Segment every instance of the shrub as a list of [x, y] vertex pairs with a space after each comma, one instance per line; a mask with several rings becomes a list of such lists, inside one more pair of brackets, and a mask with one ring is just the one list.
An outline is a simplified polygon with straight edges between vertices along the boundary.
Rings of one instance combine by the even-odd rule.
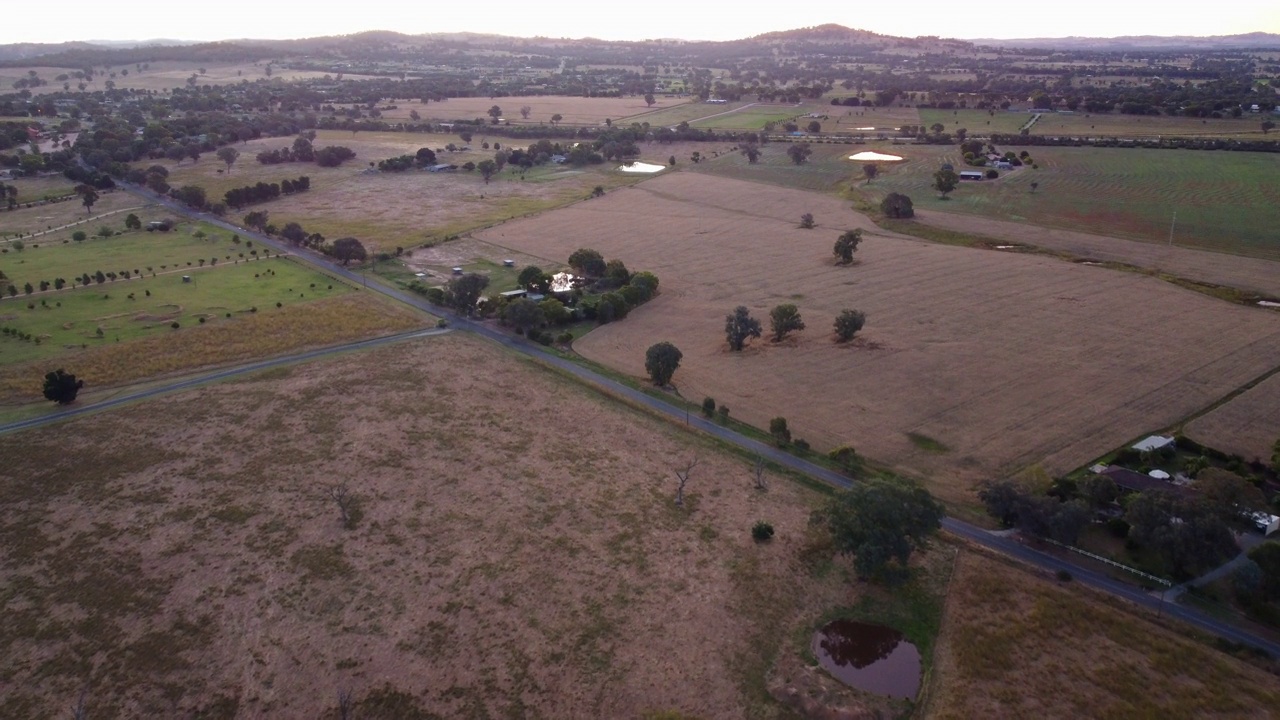
[[717, 413], [721, 422], [725, 422], [729, 419], [730, 411], [727, 405], [720, 404], [717, 409]]
[[762, 520], [756, 522], [752, 527], [751, 532], [753, 539], [757, 542], [766, 542], [772, 539], [775, 532], [773, 526], [767, 522]]
[[701, 405], [702, 413], [708, 418], [712, 418], [715, 414], [717, 406], [716, 401], [710, 397], [705, 397]]
[[985, 173], [986, 179], [996, 179], [999, 177], [999, 173], [994, 169], [988, 169]]
[[806, 440], [802, 439], [795, 439], [794, 444], [795, 448], [799, 450], [806, 451], [810, 450], [811, 446]]
[[180, 328], [180, 323], [176, 321], [175, 321], [170, 324], [171, 328], [176, 330]]
[[1109, 518], [1106, 523], [1106, 527], [1109, 533], [1115, 537], [1122, 539], [1127, 537], [1130, 529], [1129, 523], [1120, 518]]
[[779, 446], [784, 446], [791, 442], [791, 433], [788, 427], [785, 417], [776, 417], [770, 420], [769, 431], [770, 435], [772, 435]]
[[833, 450], [828, 453], [828, 458], [838, 463], [848, 469], [855, 468], [859, 461], [855, 449], [849, 446], [842, 446]]
[[560, 344], [565, 345], [571, 344], [574, 338], [572, 332], [567, 331], [562, 333], [558, 336], [556, 341]]

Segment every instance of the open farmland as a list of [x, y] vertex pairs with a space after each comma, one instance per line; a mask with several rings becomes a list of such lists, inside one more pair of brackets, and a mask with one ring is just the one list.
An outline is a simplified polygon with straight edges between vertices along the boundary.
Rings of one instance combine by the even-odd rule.
[[1240, 118], [1201, 118], [1163, 115], [1151, 116], [1118, 114], [1060, 113], [1046, 112], [1031, 129], [1032, 135], [1091, 137], [1148, 138], [1164, 136], [1229, 138], [1262, 140], [1264, 136], [1259, 116], [1246, 113]]
[[788, 142], [770, 142], [760, 147], [761, 153], [754, 165], [740, 153], [725, 153], [712, 161], [700, 163], [693, 168], [696, 172], [829, 193], [842, 189], [852, 180], [860, 180], [862, 176], [862, 164], [847, 159], [850, 155], [865, 150], [899, 154], [898, 147], [884, 143], [870, 145], [813, 143], [809, 145], [812, 153], [805, 165], [796, 165], [787, 153]]
[[[1091, 261], [1120, 263], [1162, 272], [1203, 283], [1239, 289], [1270, 297], [1280, 298], [1280, 261], [1124, 239], [1057, 228], [1031, 227], [1022, 223], [948, 212], [917, 209], [913, 221], [994, 241], [1041, 248]], [[888, 227], [900, 228], [909, 227], [887, 222]]]
[[[49, 198], [62, 197], [73, 193], [75, 184], [61, 174], [36, 177], [24, 177], [5, 180], [4, 183], [18, 188], [17, 202], [20, 204]], [[0, 228], [4, 221], [0, 220]]]
[[[693, 127], [729, 130], [761, 130], [769, 122], [785, 122], [806, 115], [811, 112], [824, 112], [827, 106], [814, 103], [803, 103], [798, 105], [765, 103], [753, 103], [736, 109], [720, 112], [714, 111], [707, 116], [691, 123]], [[725, 106], [709, 105], [705, 107], [716, 108]]]
[[[932, 188], [933, 175], [944, 162], [964, 168], [958, 147], [901, 145], [889, 151], [904, 156], [908, 161], [881, 167], [881, 175], [862, 194], [875, 201], [891, 190], [908, 194], [920, 209], [962, 213], [1167, 244], [1175, 211], [1174, 245], [1220, 251], [1270, 259], [1280, 259], [1280, 244], [1274, 230], [1280, 223], [1280, 186], [1270, 180], [1280, 174], [1280, 154], [1264, 153], [1075, 147], [1003, 147], [999, 150], [1028, 151], [1040, 169], [1025, 167], [1004, 173], [997, 181], [964, 182], [943, 201]], [[714, 162], [708, 170], [721, 171]], [[1033, 194], [1030, 183], [1039, 183]]]
[[[118, 89], [133, 88], [141, 90], [162, 91], [188, 87], [188, 79], [194, 74], [198, 76], [198, 85], [225, 85], [266, 79], [286, 81], [321, 78], [327, 73], [293, 70], [273, 64], [270, 78], [266, 73], [267, 63], [242, 63], [218, 65], [210, 63], [175, 61], [148, 62], [149, 68], [140, 72], [133, 65], [116, 70], [113, 78], [110, 73], [102, 74], [100, 69], [91, 80], [85, 81], [69, 78], [70, 87], [74, 91], [80, 82], [86, 82], [86, 90], [92, 92], [106, 89], [105, 83], [110, 79]], [[0, 67], [0, 87], [9, 88], [18, 79], [27, 77], [30, 70], [36, 70], [39, 77], [49, 83], [32, 89], [33, 94], [42, 94], [63, 91], [63, 82], [55, 80], [59, 75], [72, 73], [82, 68], [36, 67]], [[346, 75], [350, 79], [361, 79], [369, 76]], [[121, 74], [122, 69], [128, 69], [128, 75]], [[199, 73], [202, 67], [206, 73]]]
[[[194, 165], [188, 162], [171, 164], [168, 182], [175, 187], [190, 184], [206, 187], [210, 201], [219, 201], [228, 188], [306, 175], [312, 179], [310, 191], [247, 207], [235, 215], [254, 210], [266, 210], [277, 227], [293, 221], [332, 240], [349, 235], [385, 251], [399, 246], [407, 248], [511, 218], [559, 206], [588, 196], [597, 184], [607, 188], [636, 180], [607, 171], [610, 165], [578, 170], [559, 166], [540, 166], [521, 176], [513, 165], [486, 184], [476, 172], [432, 173], [416, 170], [394, 173], [368, 172], [368, 163], [415, 152], [421, 146], [441, 150], [449, 143], [464, 144], [457, 136], [404, 133], [357, 133], [321, 130], [313, 144], [317, 148], [332, 145], [348, 146], [358, 154], [356, 159], [336, 168], [324, 168], [310, 162], [263, 165], [254, 158], [259, 151], [290, 146], [292, 138], [263, 139], [236, 146], [242, 154], [229, 176], [218, 172], [226, 167], [214, 158], [204, 158]], [[495, 151], [481, 149], [482, 134], [478, 132], [471, 142], [472, 151], [438, 154], [440, 161], [459, 165], [491, 158]], [[495, 137], [505, 148], [508, 139]]]
[[[712, 397], [730, 407], [734, 416], [763, 427], [771, 417], [786, 416], [794, 434], [825, 450], [841, 444], [932, 479], [933, 489], [951, 502], [972, 502], [971, 483], [1040, 463], [1052, 474], [1069, 470], [1145, 431], [1166, 427], [1274, 368], [1280, 347], [1280, 314], [1223, 303], [1152, 278], [1034, 256], [983, 251], [887, 236], [837, 198], [679, 172], [563, 210], [489, 229], [479, 239], [550, 259], [565, 258], [578, 247], [590, 247], [661, 277], [661, 295], [621, 322], [600, 327], [574, 345], [584, 356], [634, 375], [643, 375], [644, 350], [655, 341], [672, 340], [685, 354], [674, 380], [686, 398]], [[758, 339], [742, 354], [726, 351], [723, 317], [739, 304], [766, 322], [771, 306], [796, 302], [810, 328], [779, 346]], [[871, 230], [854, 268], [832, 266], [831, 246], [839, 232], [855, 226]], [[843, 347], [831, 342], [831, 319], [843, 308], [862, 309], [869, 318], [861, 339]], [[817, 230], [796, 228], [802, 212], [815, 214]]]
[[1259, 460], [1269, 464], [1276, 444], [1280, 439], [1280, 374], [1272, 376], [1222, 405], [1187, 424], [1184, 431], [1188, 436], [1210, 447], [1241, 456], [1247, 461]]
[[[815, 495], [777, 477], [763, 493], [752, 488], [750, 460], [727, 455], [676, 428], [611, 403], [574, 383], [476, 340], [453, 334], [258, 375], [43, 429], [0, 437], [0, 533], [3, 538], [0, 655], [7, 712], [16, 718], [60, 716], [84, 687], [94, 717], [325, 717], [336, 713], [337, 690], [353, 692], [359, 717], [633, 718], [664, 709], [704, 718], [777, 717], [762, 687], [772, 656], [791, 636], [793, 621], [811, 622], [825, 604], [857, 600], [840, 571], [812, 578], [796, 562]], [[699, 456], [682, 511], [673, 506], [674, 462]], [[343, 481], [358, 502], [347, 530], [327, 489]], [[778, 536], [769, 544], [752, 543], [748, 529], [760, 517], [772, 521]]]
[[[503, 110], [502, 120], [513, 125], [532, 124], [550, 124], [553, 115], [560, 114], [564, 125], [604, 125], [606, 118], [616, 123], [646, 120], [640, 115], [678, 108], [689, 104], [689, 98], [676, 98], [657, 94], [654, 106], [647, 106], [642, 95], [616, 98], [593, 98], [558, 96], [531, 96], [492, 98], [486, 97], [450, 98], [442, 102], [397, 101], [395, 110], [383, 111], [383, 118], [389, 120], [408, 121], [410, 111], [417, 110], [423, 119], [439, 121], [489, 119], [488, 111], [496, 104]], [[520, 108], [526, 106], [531, 109], [527, 120], [521, 115]]]
[[938, 679], [926, 717], [935, 720], [982, 718], [1036, 718], [1069, 720], [1083, 717], [1128, 718], [1269, 718], [1280, 700], [1274, 675], [1191, 640], [1176, 628], [1169, 628], [1137, 617], [1088, 591], [1036, 577], [979, 553], [962, 553], [957, 562], [948, 598], [937, 655]]
[[927, 128], [937, 123], [943, 124], [945, 132], [954, 135], [957, 129], [965, 128], [970, 136], [985, 136], [992, 133], [1016, 134], [1031, 119], [1032, 114], [1025, 112], [1015, 112], [996, 109], [991, 111], [986, 110], [966, 109], [945, 110], [939, 109], [919, 109], [919, 124]]
[[[102, 193], [88, 214], [79, 199], [73, 199], [0, 212], [0, 239], [22, 234], [43, 233], [70, 225], [77, 225], [62, 235], [69, 235], [71, 230], [84, 230], [91, 234], [103, 223], [118, 229], [122, 226], [126, 210], [137, 210], [148, 202], [126, 192], [117, 190]], [[31, 241], [41, 242], [39, 236]]]

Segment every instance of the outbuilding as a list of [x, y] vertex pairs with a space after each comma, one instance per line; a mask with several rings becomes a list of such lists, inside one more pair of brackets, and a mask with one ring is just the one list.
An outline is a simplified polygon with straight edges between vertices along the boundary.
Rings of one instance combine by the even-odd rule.
[[984, 173], [980, 171], [976, 171], [964, 170], [959, 173], [960, 180], [965, 180], [980, 181], [984, 179]]
[[1166, 436], [1152, 435], [1131, 446], [1132, 449], [1141, 452], [1162, 450], [1166, 448], [1172, 448], [1175, 443], [1175, 438]]

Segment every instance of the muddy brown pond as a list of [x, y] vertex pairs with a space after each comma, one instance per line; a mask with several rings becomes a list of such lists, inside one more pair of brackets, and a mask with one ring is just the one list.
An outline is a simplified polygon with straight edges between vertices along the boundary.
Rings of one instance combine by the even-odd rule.
[[836, 620], [818, 630], [813, 637], [813, 651], [823, 668], [845, 684], [866, 691], [898, 698], [914, 699], [918, 691], [921, 672], [921, 660], [917, 648], [898, 631], [888, 627], [849, 620]]

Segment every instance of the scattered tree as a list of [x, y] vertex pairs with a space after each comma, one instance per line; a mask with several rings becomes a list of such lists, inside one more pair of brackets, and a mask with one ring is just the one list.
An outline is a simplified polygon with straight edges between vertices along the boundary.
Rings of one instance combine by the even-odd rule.
[[523, 119], [527, 120], [529, 117], [532, 110], [531, 106], [526, 105], [521, 107], [519, 111]]
[[[756, 164], [761, 154], [759, 147], [753, 143], [747, 143], [741, 148], [741, 153], [748, 158], [749, 164]], [[672, 162], [670, 163], [673, 165], [676, 163]]]
[[647, 107], [652, 107], [656, 103], [656, 99], [652, 92], [644, 94], [644, 100]]
[[1031, 192], [1034, 194], [1038, 188], [1039, 183], [1037, 182], [1033, 182], [1031, 183], [1030, 184]]
[[765, 465], [762, 457], [757, 457], [753, 470], [754, 488], [760, 491], [764, 491], [768, 489], [767, 479], [765, 473]]
[[550, 121], [553, 126], [559, 124], [563, 120], [563, 116], [558, 113], [551, 115]]
[[83, 380], [78, 380], [74, 374], [66, 373], [62, 368], [45, 375], [43, 390], [44, 397], [49, 400], [61, 405], [69, 404], [75, 401], [79, 391], [84, 385]]
[[488, 184], [491, 178], [497, 171], [497, 165], [493, 160], [487, 159], [479, 162], [476, 166], [476, 168], [480, 173], [486, 185]]
[[833, 255], [837, 258], [839, 263], [843, 265], [851, 264], [853, 260], [853, 255], [861, 241], [862, 237], [862, 230], [859, 228], [844, 233], [836, 240], [833, 250]]
[[788, 147], [787, 153], [795, 165], [801, 165], [805, 163], [808, 158], [813, 152], [807, 143], [795, 143]]
[[447, 303], [464, 315], [471, 315], [482, 292], [490, 284], [487, 276], [475, 273], [469, 273], [462, 276], [453, 278], [447, 283], [445, 294]]
[[837, 338], [837, 342], [847, 342], [853, 338], [863, 327], [865, 323], [865, 314], [859, 311], [850, 309], [846, 309], [841, 312], [834, 321], [834, 325]]
[[354, 529], [359, 519], [358, 501], [345, 484], [335, 484], [328, 488], [327, 495], [338, 505], [342, 526], [349, 530]]
[[878, 174], [878, 166], [874, 163], [867, 163], [863, 165], [863, 171], [867, 184], [870, 184]]
[[668, 385], [682, 358], [682, 352], [672, 343], [663, 341], [649, 347], [646, 353], [646, 359], [645, 366], [654, 384], [661, 387]]
[[[911, 552], [925, 546], [929, 537], [938, 531], [945, 509], [924, 488], [900, 482], [870, 481], [838, 494], [813, 516], [813, 522], [828, 531], [838, 552], [855, 555], [855, 568], [859, 577], [895, 580], [905, 575]], [[889, 563], [897, 560], [897, 567], [891, 571]]]
[[124, 223], [126, 229], [133, 230], [137, 230], [141, 228], [141, 220], [136, 214], [131, 213], [126, 216]]
[[906, 195], [895, 192], [890, 192], [881, 202], [880, 207], [882, 212], [888, 217], [901, 219], [910, 218], [914, 216], [913, 204], [910, 198]]
[[230, 173], [232, 165], [236, 162], [240, 154], [234, 147], [228, 146], [217, 149], [216, 156], [226, 165], [228, 174]]
[[815, 227], [815, 222], [814, 217], [810, 212], [802, 214], [799, 227], [803, 229], [811, 229]]
[[86, 184], [82, 184], [75, 187], [76, 194], [80, 196], [81, 201], [86, 210], [86, 214], [89, 214], [93, 205], [98, 201], [99, 195], [94, 187]]
[[692, 471], [699, 464], [699, 458], [695, 457], [686, 464], [683, 469], [677, 469], [675, 472], [678, 479], [678, 484], [676, 494], [675, 503], [677, 507], [684, 508], [684, 491]]
[[353, 260], [357, 262], [364, 262], [367, 258], [367, 253], [366, 249], [360, 241], [353, 237], [345, 237], [337, 240], [333, 242], [331, 251], [332, 256], [341, 261], [344, 266]]
[[941, 197], [945, 199], [948, 194], [956, 188], [959, 182], [959, 177], [953, 170], [945, 169], [935, 172], [933, 187], [940, 193]]
[[741, 351], [749, 338], [757, 338], [761, 336], [762, 330], [760, 322], [750, 316], [749, 309], [744, 306], [738, 306], [730, 315], [726, 316], [726, 324], [725, 329], [727, 340], [732, 351]]
[[757, 542], [761, 543], [770, 541], [775, 533], [773, 526], [767, 522], [762, 520], [756, 522], [753, 526], [751, 531], [753, 539]]
[[792, 435], [788, 427], [787, 420], [783, 417], [775, 417], [770, 420], [769, 432], [779, 447], [784, 447], [791, 442]]
[[790, 332], [803, 330], [805, 325], [795, 304], [780, 304], [773, 308], [770, 313], [772, 336], [773, 342], [781, 342]]

